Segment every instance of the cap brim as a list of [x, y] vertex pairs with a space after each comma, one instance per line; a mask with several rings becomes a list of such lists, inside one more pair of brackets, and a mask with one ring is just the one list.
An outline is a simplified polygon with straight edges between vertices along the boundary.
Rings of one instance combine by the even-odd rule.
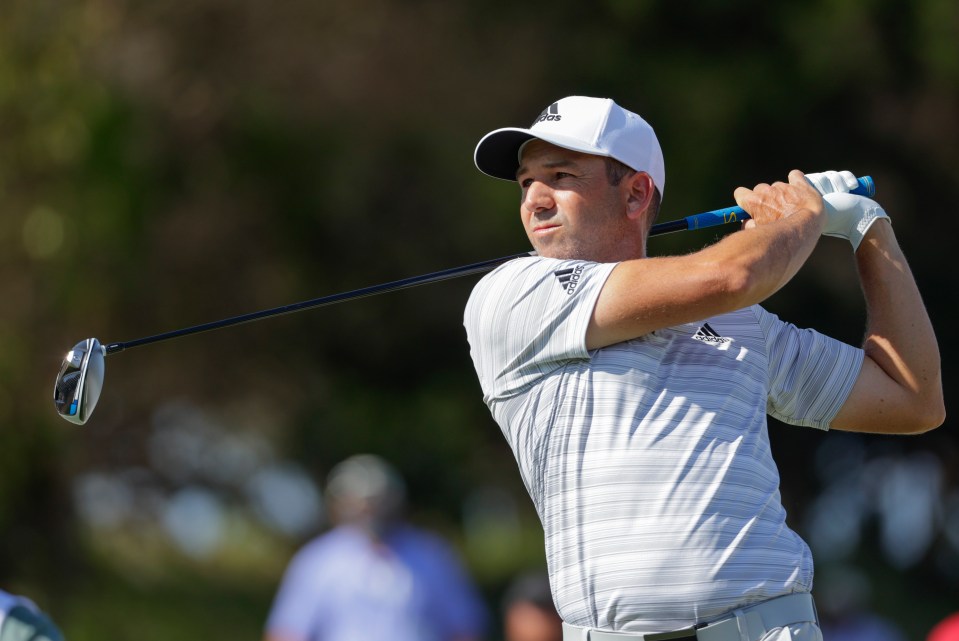
[[519, 152], [523, 145], [530, 140], [536, 138], [557, 146], [579, 152], [605, 156], [610, 155], [603, 150], [586, 144], [575, 138], [518, 128], [502, 128], [489, 133], [480, 140], [474, 152], [474, 163], [480, 171], [490, 176], [506, 180], [515, 181], [519, 163]]
[[503, 128], [489, 133], [480, 140], [474, 152], [474, 163], [481, 172], [493, 177], [512, 181], [516, 181], [516, 173], [519, 167], [518, 153], [524, 143], [536, 137], [528, 129], [512, 128]]

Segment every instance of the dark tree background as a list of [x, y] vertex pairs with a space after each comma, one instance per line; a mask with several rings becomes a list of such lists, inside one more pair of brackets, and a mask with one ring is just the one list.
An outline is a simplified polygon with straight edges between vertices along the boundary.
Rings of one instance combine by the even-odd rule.
[[[606, 95], [646, 116], [661, 135], [669, 175], [662, 220], [728, 205], [735, 186], [782, 179], [790, 169], [848, 169], [873, 176], [918, 280], [940, 337], [948, 407], [957, 361], [950, 330], [956, 322], [951, 224], [959, 209], [959, 6], [951, 0], [827, 0], [796, 2], [550, 2], [387, 0], [257, 2], [253, 0], [7, 0], [0, 23], [0, 546], [0, 587], [30, 595], [57, 618], [70, 639], [257, 639], [281, 572], [294, 549], [325, 526], [317, 491], [329, 467], [349, 454], [372, 450], [393, 460], [409, 481], [412, 519], [443, 532], [458, 546], [493, 608], [514, 573], [543, 564], [542, 535], [509, 451], [480, 398], [460, 320], [473, 277], [110, 356], [105, 389], [92, 421], [75, 428], [57, 418], [50, 397], [62, 354], [83, 337], [118, 341], [522, 251], [516, 188], [481, 176], [472, 166], [473, 145], [495, 126], [526, 125], [551, 101], [569, 94]], [[824, 593], [831, 570], [856, 571], [870, 583], [869, 604], [919, 641], [934, 622], [959, 607], [959, 450], [951, 416], [937, 432], [910, 438], [858, 437], [770, 425], [791, 522], [813, 545]], [[865, 316], [847, 247], [826, 238], [802, 273], [767, 306], [798, 325], [812, 326], [855, 344]], [[717, 232], [695, 232], [653, 240], [652, 253], [688, 252], [715, 240]]]

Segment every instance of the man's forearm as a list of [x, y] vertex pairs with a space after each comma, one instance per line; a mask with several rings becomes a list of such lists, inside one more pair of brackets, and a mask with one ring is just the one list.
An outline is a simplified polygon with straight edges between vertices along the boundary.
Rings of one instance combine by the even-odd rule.
[[880, 221], [872, 226], [855, 254], [867, 310], [867, 326], [863, 346], [867, 356], [891, 379], [915, 400], [911, 411], [918, 413], [917, 418], [931, 428], [944, 421], [944, 408], [941, 379], [939, 350], [932, 325], [911, 272], [890, 224], [885, 221]]
[[748, 275], [748, 282], [736, 292], [741, 297], [732, 302], [732, 308], [737, 309], [761, 302], [777, 291], [793, 278], [812, 253], [819, 239], [822, 225], [815, 213], [803, 210], [787, 218], [771, 224], [745, 229], [739, 233], [729, 235], [711, 248], [703, 249], [703, 255], [715, 258], [718, 264], [734, 264], [740, 266], [743, 274]]

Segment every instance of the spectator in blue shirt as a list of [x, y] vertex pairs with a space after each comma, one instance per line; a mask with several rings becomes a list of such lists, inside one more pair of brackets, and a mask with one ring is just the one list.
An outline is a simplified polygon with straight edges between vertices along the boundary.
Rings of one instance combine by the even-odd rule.
[[479, 641], [484, 635], [487, 616], [485, 605], [451, 547], [438, 536], [409, 525], [400, 519], [406, 495], [403, 481], [389, 463], [371, 455], [355, 455], [332, 469], [326, 487], [327, 504], [336, 527], [307, 544], [295, 555], [285, 573], [266, 625], [265, 641]]

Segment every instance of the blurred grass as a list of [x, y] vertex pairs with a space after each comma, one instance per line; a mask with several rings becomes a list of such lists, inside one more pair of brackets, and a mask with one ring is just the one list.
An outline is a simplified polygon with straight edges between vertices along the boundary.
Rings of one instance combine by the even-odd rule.
[[271, 601], [273, 587], [270, 583], [236, 575], [225, 567], [215, 565], [202, 569], [193, 564], [165, 564], [163, 575], [145, 579], [140, 575], [132, 575], [108, 564], [94, 562], [82, 579], [75, 579], [75, 593], [62, 610], [54, 609], [62, 629], [70, 641], [95, 641], [107, 638], [120, 640], [167, 641], [171, 639], [227, 639], [256, 641], [262, 637], [262, 630]]

